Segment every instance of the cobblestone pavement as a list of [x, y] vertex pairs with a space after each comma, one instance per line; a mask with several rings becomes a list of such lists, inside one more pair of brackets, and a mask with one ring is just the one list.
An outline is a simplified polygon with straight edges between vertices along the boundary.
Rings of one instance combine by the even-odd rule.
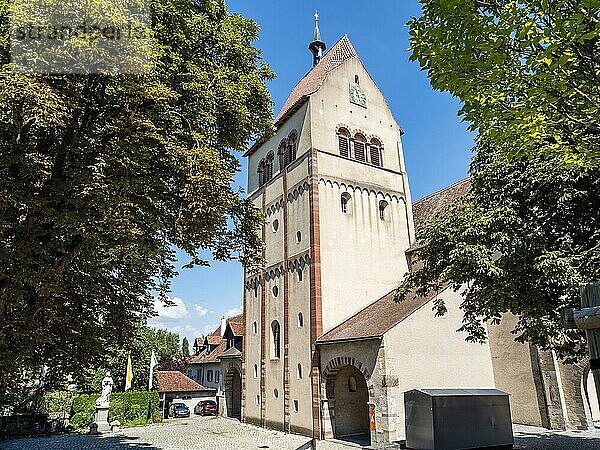
[[[277, 449], [296, 450], [310, 449], [310, 440], [306, 437], [267, 430], [228, 419], [208, 417], [193, 417], [189, 419], [170, 420], [163, 424], [125, 429], [120, 432], [103, 436], [95, 436], [75, 434], [12, 440], [0, 443], [0, 449], [6, 450], [231, 450]], [[515, 426], [515, 449], [548, 450], [585, 450], [600, 449], [600, 431], [564, 432], [553, 432], [533, 427]], [[317, 446], [317, 450], [352, 450], [352, 447], [340, 443], [320, 441]]]
[[[170, 419], [165, 423], [148, 426], [123, 429], [119, 432], [102, 436], [95, 436], [80, 434], [74, 434], [11, 440], [6, 442], [0, 442], [0, 449], [5, 450], [172, 450], [239, 450], [270, 449], [303, 450], [310, 447], [310, 439], [306, 437], [269, 430], [223, 418], [195, 416], [188, 419]], [[322, 450], [352, 450], [351, 446], [329, 443]]]

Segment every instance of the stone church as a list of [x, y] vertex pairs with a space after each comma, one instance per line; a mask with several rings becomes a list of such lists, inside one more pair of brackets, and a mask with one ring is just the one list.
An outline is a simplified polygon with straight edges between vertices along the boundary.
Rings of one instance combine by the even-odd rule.
[[[460, 293], [450, 289], [423, 297], [411, 296], [403, 303], [393, 302], [393, 290], [411, 266], [411, 253], [416, 246], [419, 227], [470, 189], [467, 179], [412, 204], [404, 158], [403, 133], [386, 101], [345, 34], [327, 53], [317, 25], [310, 49], [314, 57], [313, 68], [296, 84], [275, 120], [276, 133], [270, 139], [258, 142], [248, 150], [248, 194], [266, 218], [262, 230], [265, 264], [261, 271], [244, 273], [244, 303], [245, 331], [242, 361], [242, 420], [263, 426], [312, 436], [318, 439], [339, 438], [376, 445], [404, 438], [404, 391], [416, 388], [499, 388], [511, 393], [512, 418], [515, 422], [557, 428], [585, 428], [591, 425], [592, 413], [598, 408], [586, 399], [586, 366], [563, 366], [552, 353], [514, 342], [510, 317], [489, 329], [489, 343], [484, 345], [465, 342], [465, 335], [455, 332], [461, 326]], [[431, 302], [442, 294], [449, 311], [444, 317], [435, 317]]]

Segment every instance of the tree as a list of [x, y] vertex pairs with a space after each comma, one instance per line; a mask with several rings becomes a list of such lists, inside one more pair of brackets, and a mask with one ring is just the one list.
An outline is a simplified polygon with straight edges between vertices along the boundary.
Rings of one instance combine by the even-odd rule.
[[112, 346], [107, 349], [100, 368], [88, 370], [79, 374], [75, 381], [79, 391], [88, 392], [101, 392], [101, 381], [104, 377], [107, 370], [111, 372], [115, 385], [114, 391], [123, 391], [125, 382], [127, 357], [131, 354], [133, 376], [132, 389], [137, 390], [144, 390], [148, 388], [150, 356], [152, 351], [154, 351], [159, 364], [179, 357], [180, 351], [179, 343], [180, 339], [178, 334], [164, 330], [144, 326], [137, 329], [132, 338], [122, 346]]
[[181, 352], [182, 356], [186, 357], [190, 356], [189, 343], [187, 337], [184, 337], [182, 343]]
[[[458, 203], [437, 216], [425, 227], [420, 237], [422, 245], [415, 253], [423, 267], [406, 275], [397, 297], [403, 299], [411, 288], [417, 288], [421, 295], [431, 290], [438, 290], [447, 283], [456, 290], [465, 286], [461, 308], [464, 314], [462, 330], [469, 333], [469, 340], [482, 341], [486, 339], [484, 323], [497, 323], [505, 312], [518, 316], [515, 332], [519, 341], [528, 341], [544, 348], [554, 348], [564, 357], [577, 358], [585, 353], [585, 338], [579, 330], [566, 330], [562, 324], [561, 309], [580, 305], [579, 287], [584, 281], [600, 279], [600, 170], [569, 168], [562, 165], [560, 156], [530, 159], [525, 157], [509, 158], [510, 149], [480, 142], [470, 167], [472, 191]], [[442, 293], [436, 306], [438, 315], [446, 312]]]
[[422, 69], [427, 70], [432, 86], [436, 89], [449, 92], [462, 102], [461, 113], [472, 129], [478, 131], [480, 137], [502, 148], [504, 143], [510, 141], [516, 144], [505, 149], [516, 155], [561, 155], [569, 165], [598, 165], [600, 161], [600, 3], [596, 0], [532, 0], [525, 2], [514, 0], [422, 0], [422, 15], [409, 21], [411, 59], [419, 62]]
[[29, 369], [35, 372], [45, 363], [54, 374], [78, 374], [83, 368], [99, 366], [108, 347], [124, 348], [151, 313], [155, 294], [165, 300], [174, 272], [175, 246], [185, 251], [192, 261], [186, 266], [207, 265], [198, 252], [208, 250], [216, 261], [239, 257], [245, 264], [260, 255], [260, 238], [256, 232], [260, 218], [255, 209], [231, 185], [239, 164], [234, 152], [244, 150], [252, 139], [272, 132], [272, 103], [264, 82], [274, 76], [252, 43], [258, 36], [258, 24], [228, 12], [223, 0], [151, 0], [153, 34], [156, 40], [152, 72], [139, 74], [33, 75], [12, 73], [10, 61], [8, 0], [0, 0], [0, 213], [0, 393], [19, 383], [19, 374]]

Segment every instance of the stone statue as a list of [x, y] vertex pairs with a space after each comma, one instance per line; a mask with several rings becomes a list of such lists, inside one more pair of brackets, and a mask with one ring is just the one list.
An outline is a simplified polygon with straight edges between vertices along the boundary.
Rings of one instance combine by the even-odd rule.
[[108, 405], [109, 401], [109, 397], [112, 391], [114, 383], [112, 377], [110, 376], [110, 372], [107, 371], [105, 378], [102, 381], [102, 391], [101, 396], [97, 399], [96, 404], [98, 406], [104, 405]]

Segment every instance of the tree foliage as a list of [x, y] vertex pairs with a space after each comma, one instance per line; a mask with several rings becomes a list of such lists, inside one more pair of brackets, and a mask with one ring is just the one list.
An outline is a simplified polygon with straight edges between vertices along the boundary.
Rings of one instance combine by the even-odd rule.
[[[447, 282], [456, 290], [465, 285], [461, 307], [465, 315], [461, 330], [468, 332], [470, 340], [481, 341], [486, 340], [485, 323], [497, 323], [503, 314], [509, 312], [517, 316], [518, 321], [514, 331], [520, 341], [528, 341], [546, 348], [555, 348], [561, 355], [576, 357], [584, 352], [585, 344], [582, 332], [564, 329], [561, 320], [561, 308], [580, 306], [579, 286], [586, 281], [600, 279], [600, 170], [568, 168], [560, 164], [561, 156], [538, 158], [512, 158], [505, 156], [511, 151], [480, 142], [470, 167], [472, 191], [458, 203], [432, 220], [425, 228], [421, 237], [423, 245], [416, 252], [416, 258], [424, 267], [408, 274], [398, 294], [401, 298], [412, 288], [417, 287], [422, 295], [431, 289], [438, 290]], [[443, 293], [437, 306], [439, 315], [444, 313]]]
[[182, 341], [181, 354], [182, 356], [186, 357], [190, 356], [189, 342], [187, 338], [188, 337], [184, 337]]
[[147, 74], [31, 75], [10, 72], [8, 0], [0, 0], [0, 227], [0, 392], [6, 390], [24, 370], [38, 371], [46, 363], [54, 373], [76, 373], [87, 367], [98, 367], [107, 348], [115, 346], [123, 349], [149, 314], [156, 291], [163, 299], [174, 273], [174, 246], [190, 255], [190, 266], [208, 264], [199, 257], [199, 250], [209, 250], [216, 261], [240, 257], [246, 263], [260, 255], [260, 239], [256, 232], [259, 217], [252, 205], [230, 186], [239, 164], [234, 152], [245, 149], [249, 141], [271, 132], [272, 103], [264, 82], [273, 75], [251, 43], [258, 38], [258, 24], [228, 12], [223, 0], [151, 0], [152, 24], [157, 49], [153, 71]]
[[[133, 336], [122, 345], [112, 345], [105, 349], [105, 353], [101, 358], [98, 369], [92, 369], [78, 372], [73, 375], [79, 392], [101, 392], [101, 380], [105, 377], [107, 369], [110, 372], [115, 384], [112, 390], [116, 392], [124, 390], [127, 359], [131, 354], [133, 376], [132, 389], [143, 390], [148, 388], [150, 356], [153, 349], [160, 366], [163, 361], [169, 361], [173, 358], [178, 359], [181, 355], [179, 346], [180, 338], [178, 334], [164, 330], [143, 326], [138, 329]], [[154, 373], [160, 368], [156, 367]]]
[[568, 164], [597, 165], [600, 161], [600, 0], [594, 0], [438, 0], [422, 0], [422, 15], [410, 21], [412, 60], [416, 60], [427, 73], [434, 89], [450, 92], [462, 101], [461, 113], [482, 138], [499, 146], [509, 141], [516, 144], [505, 150], [518, 155], [540, 155], [560, 154]]

